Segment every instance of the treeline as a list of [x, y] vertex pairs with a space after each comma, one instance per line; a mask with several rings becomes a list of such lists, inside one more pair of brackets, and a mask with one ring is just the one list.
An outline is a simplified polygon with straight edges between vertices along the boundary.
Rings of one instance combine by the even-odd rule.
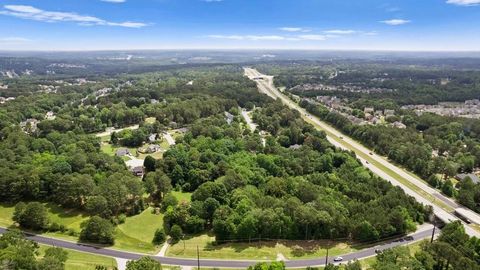
[[462, 102], [469, 99], [476, 99], [480, 90], [480, 71], [477, 59], [469, 59], [477, 64], [465, 63], [465, 67], [461, 67], [463, 62], [449, 59], [451, 64], [447, 65], [439, 62], [422, 59], [412, 59], [372, 60], [338, 59], [334, 61], [287, 61], [255, 65], [264, 73], [275, 76], [275, 84], [279, 87], [284, 87], [288, 90], [296, 86], [306, 84], [320, 84], [334, 86], [355, 86], [365, 89], [372, 88], [391, 89], [395, 91], [374, 93], [365, 93], [328, 90], [308, 90], [302, 89], [292, 90], [292, 93], [306, 97], [313, 97], [321, 95], [334, 95], [341, 98], [347, 98], [351, 101], [362, 99], [372, 100], [376, 102], [381, 102], [386, 99], [392, 100], [396, 105], [417, 104], [436, 104], [443, 101], [457, 101]]
[[[416, 224], [424, 222], [430, 210], [417, 203], [400, 189], [377, 177], [363, 168], [359, 162], [348, 153], [335, 150], [325, 139], [325, 135], [302, 121], [298, 112], [293, 112], [279, 103], [269, 103], [256, 110], [255, 118], [268, 127], [273, 136], [267, 136], [264, 147], [261, 138], [257, 133], [251, 133], [237, 119], [229, 126], [223, 117], [204, 119], [193, 125], [190, 132], [165, 154], [163, 160], [157, 161], [155, 171], [147, 174], [146, 179], [165, 212], [164, 222], [166, 233], [177, 234], [179, 230], [189, 233], [196, 233], [211, 229], [218, 242], [233, 240], [246, 241], [259, 238], [286, 239], [325, 239], [346, 238], [364, 241], [375, 240], [415, 230]], [[165, 187], [178, 187], [187, 191], [193, 191], [191, 203], [179, 203], [167, 193]], [[299, 144], [301, 148], [286, 148], [293, 144]]]
[[480, 185], [475, 185], [468, 179], [459, 183], [456, 190], [450, 178], [454, 177], [459, 173], [471, 173], [475, 167], [480, 166], [480, 121], [474, 119], [452, 118], [440, 116], [428, 113], [418, 116], [414, 114], [406, 114], [401, 121], [407, 126], [406, 130], [385, 126], [355, 125], [344, 116], [336, 112], [332, 112], [320, 105], [311, 104], [303, 100], [300, 105], [305, 108], [311, 113], [332, 124], [343, 132], [359, 141], [379, 154], [383, 155], [414, 172], [427, 181], [432, 186], [441, 190], [446, 196], [458, 197], [459, 202], [480, 213]]

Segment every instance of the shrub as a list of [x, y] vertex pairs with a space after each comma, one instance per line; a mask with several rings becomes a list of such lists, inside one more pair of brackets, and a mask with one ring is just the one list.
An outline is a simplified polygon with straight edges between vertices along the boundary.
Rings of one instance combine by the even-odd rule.
[[21, 202], [16, 205], [13, 216], [13, 220], [19, 224], [22, 228], [23, 227], [28, 229], [39, 230], [47, 229], [49, 220], [48, 221], [47, 211], [44, 205], [38, 202], [33, 202], [26, 204]]
[[183, 236], [183, 232], [181, 227], [178, 225], [176, 224], [172, 226], [170, 230], [170, 234], [169, 235], [171, 236], [173, 244], [174, 243], [176, 243], [181, 240]]
[[82, 230], [80, 234], [80, 240], [90, 242], [104, 244], [114, 244], [114, 228], [113, 224], [109, 221], [98, 216], [94, 216], [82, 224]]
[[155, 232], [153, 240], [153, 244], [158, 245], [159, 245], [165, 242], [166, 239], [166, 235], [163, 229], [161, 228], [160, 228], [155, 231]]

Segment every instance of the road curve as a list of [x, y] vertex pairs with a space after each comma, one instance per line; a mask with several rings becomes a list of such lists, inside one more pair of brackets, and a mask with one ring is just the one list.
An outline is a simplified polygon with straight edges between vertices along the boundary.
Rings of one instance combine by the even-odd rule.
[[[256, 70], [251, 68], [244, 68], [245, 75], [256, 82], [260, 92], [264, 93], [275, 99], [279, 99], [287, 106], [300, 112], [304, 120], [323, 130], [327, 133], [327, 138], [334, 146], [350, 151], [354, 151], [361, 162], [374, 173], [395, 185], [400, 187], [408, 194], [413, 197], [418, 201], [426, 205], [431, 205], [436, 216], [445, 222], [457, 220], [461, 221], [464, 225], [466, 233], [472, 236], [480, 237], [480, 233], [451, 213], [455, 209], [450, 206], [458, 206], [454, 201], [441, 194], [418, 179], [408, 172], [391, 163], [384, 158], [374, 153], [359, 143], [345, 135], [328, 124], [313, 116], [304, 109], [284, 95], [273, 85], [273, 76], [269, 76], [262, 74]], [[397, 175], [423, 191], [423, 195], [405, 185], [387, 173], [374, 163], [380, 164], [397, 174]], [[437, 204], [447, 202], [448, 212]], [[431, 198], [426, 197], [431, 195]]]
[[[130, 260], [135, 260], [148, 255], [144, 254], [103, 248], [83, 244], [32, 234], [27, 234], [26, 237], [38, 243], [68, 249], [89, 253], [106, 256]], [[434, 227], [430, 226], [408, 236], [412, 237], [408, 241], [401, 238], [380, 244], [376, 246], [360, 250], [360, 251], [342, 255], [344, 262], [356, 259], [361, 259], [370, 257], [375, 255], [375, 249], [382, 250], [398, 246], [407, 244], [427, 238], [431, 237]], [[200, 259], [200, 267], [228, 268], [245, 268], [261, 261], [259, 260], [229, 260], [207, 259]], [[192, 266], [197, 266], [198, 261], [196, 259], [184, 258], [178, 258], [162, 256], [149, 256], [165, 265]], [[304, 268], [310, 266], [321, 266], [325, 265], [325, 257], [318, 258], [291, 260], [285, 261], [287, 268]], [[6, 233], [7, 229], [5, 228], [0, 228], [0, 234]], [[333, 263], [333, 256], [329, 258], [328, 263]], [[202, 255], [200, 250], [200, 257]]]

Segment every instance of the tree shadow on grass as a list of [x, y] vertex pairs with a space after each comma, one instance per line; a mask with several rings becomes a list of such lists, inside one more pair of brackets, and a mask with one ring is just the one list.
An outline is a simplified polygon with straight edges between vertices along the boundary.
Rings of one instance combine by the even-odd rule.
[[49, 212], [52, 214], [56, 215], [61, 218], [69, 218], [78, 217], [76, 216], [83, 218], [89, 217], [89, 215], [77, 209], [72, 209], [64, 208], [59, 205], [51, 203], [48, 203], [45, 205]]

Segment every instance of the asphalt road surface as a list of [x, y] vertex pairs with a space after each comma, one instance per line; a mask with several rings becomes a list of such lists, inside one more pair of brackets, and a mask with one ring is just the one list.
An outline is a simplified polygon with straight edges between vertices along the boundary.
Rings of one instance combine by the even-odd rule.
[[[135, 260], [147, 255], [138, 253], [116, 250], [105, 248], [101, 248], [89, 245], [76, 243], [68, 241], [41, 236], [39, 235], [27, 234], [27, 238], [36, 242], [42, 244], [90, 253], [129, 260]], [[342, 255], [343, 259], [342, 262], [336, 262], [336, 264], [340, 263], [344, 263], [351, 260], [367, 258], [376, 255], [375, 250], [378, 249], [382, 250], [410, 243], [431, 237], [432, 233], [432, 226], [418, 232], [409, 235], [410, 239], [401, 238], [380, 244], [376, 246], [364, 249], [360, 251]], [[227, 260], [205, 259], [200, 259], [200, 267], [232, 268], [245, 268], [261, 261], [247, 260]], [[195, 267], [198, 263], [196, 259], [178, 258], [159, 256], [150, 256], [165, 265], [191, 266]], [[325, 264], [325, 257], [285, 261], [286, 266], [290, 268], [302, 268], [310, 266], [321, 266]], [[330, 256], [327, 263], [333, 263], [334, 256]], [[4, 228], [0, 228], [0, 234], [2, 234], [7, 230]], [[200, 250], [200, 258], [202, 253]]]

